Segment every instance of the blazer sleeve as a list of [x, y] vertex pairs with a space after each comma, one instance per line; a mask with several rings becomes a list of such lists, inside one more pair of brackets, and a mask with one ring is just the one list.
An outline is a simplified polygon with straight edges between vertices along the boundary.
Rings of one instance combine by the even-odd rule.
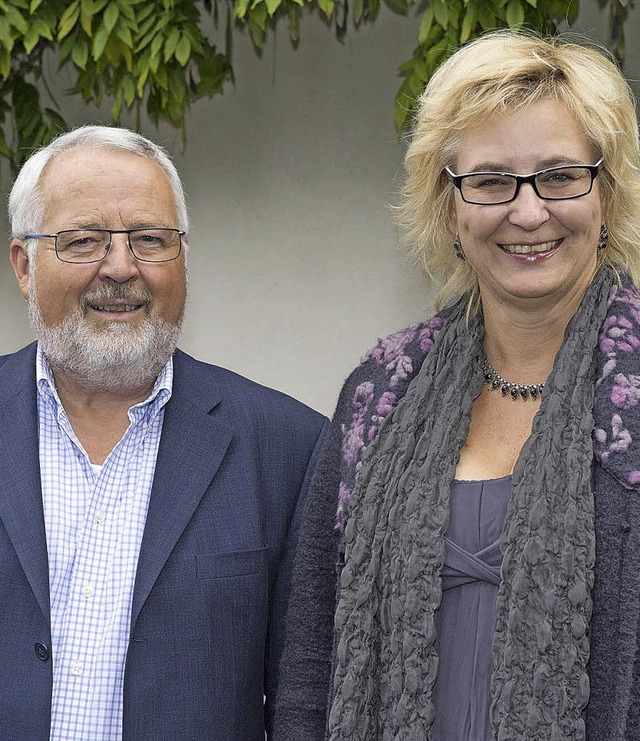
[[273, 740], [273, 717], [280, 676], [280, 662], [285, 641], [285, 619], [290, 598], [294, 561], [301, 538], [301, 526], [305, 504], [308, 499], [313, 474], [316, 469], [320, 454], [330, 423], [325, 419], [309, 461], [297, 501], [295, 510], [289, 526], [271, 598], [265, 669], [265, 711], [267, 738]]
[[312, 480], [305, 508], [293, 576], [292, 591], [286, 623], [286, 642], [281, 665], [274, 726], [273, 741], [322, 741], [325, 736], [328, 701], [331, 687], [333, 642], [337, 587], [337, 571], [342, 535], [335, 529], [340, 477], [341, 446], [342, 436], [340, 423], [336, 416], [330, 428]]

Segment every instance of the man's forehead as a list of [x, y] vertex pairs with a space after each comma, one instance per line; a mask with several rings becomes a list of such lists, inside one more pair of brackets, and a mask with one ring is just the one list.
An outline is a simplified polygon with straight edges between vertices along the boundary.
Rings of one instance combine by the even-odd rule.
[[[112, 212], [121, 206], [132, 212], [129, 219], [137, 213], [146, 224], [154, 214], [158, 216], [174, 213], [177, 218], [177, 206], [171, 181], [160, 165], [152, 159], [130, 151], [97, 147], [88, 148], [74, 147], [59, 154], [48, 163], [41, 176], [39, 187], [44, 206], [45, 216], [60, 213], [82, 219], [86, 210], [90, 210], [94, 221], [96, 216], [102, 213], [109, 219], [107, 212]], [[172, 223], [165, 225], [174, 226], [174, 216], [169, 216]]]
[[126, 162], [129, 168], [138, 168], [142, 171], [154, 170], [156, 174], [162, 174], [166, 179], [166, 174], [156, 161], [132, 151], [95, 145], [90, 147], [77, 146], [67, 149], [52, 157], [43, 169], [40, 180], [41, 185], [54, 174], [60, 177], [75, 171], [90, 172], [92, 168], [103, 168], [108, 169], [110, 164], [114, 165], [119, 162]]

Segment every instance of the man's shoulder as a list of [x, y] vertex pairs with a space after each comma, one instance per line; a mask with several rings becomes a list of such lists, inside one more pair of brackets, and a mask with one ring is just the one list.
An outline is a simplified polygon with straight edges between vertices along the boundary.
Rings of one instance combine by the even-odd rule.
[[31, 367], [35, 369], [35, 358], [37, 343], [33, 342], [28, 345], [23, 347], [16, 351], [0, 355], [0, 373], [8, 371], [14, 372], [24, 367]]
[[199, 360], [178, 349], [174, 356], [174, 388], [182, 394], [210, 394], [220, 398], [230, 413], [245, 418], [280, 420], [286, 419], [293, 423], [307, 424], [313, 427], [322, 427], [325, 417], [298, 400], [280, 391], [263, 385], [231, 370]]

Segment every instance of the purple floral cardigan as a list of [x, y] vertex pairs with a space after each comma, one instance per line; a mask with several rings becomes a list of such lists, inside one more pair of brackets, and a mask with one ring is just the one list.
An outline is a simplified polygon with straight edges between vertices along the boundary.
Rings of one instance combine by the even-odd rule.
[[[640, 293], [627, 280], [612, 289], [607, 316], [599, 337], [593, 440], [594, 446], [593, 480], [596, 517], [596, 568], [593, 595], [594, 609], [590, 627], [591, 656], [589, 666], [591, 693], [587, 713], [587, 741], [640, 741]], [[350, 376], [342, 389], [332, 424], [311, 485], [299, 544], [287, 624], [287, 643], [282, 662], [273, 736], [274, 741], [324, 741], [332, 672], [333, 619], [344, 546], [343, 534], [349, 511], [349, 502], [365, 449], [408, 388], [446, 320], [446, 312], [423, 323], [414, 324], [379, 341]]]

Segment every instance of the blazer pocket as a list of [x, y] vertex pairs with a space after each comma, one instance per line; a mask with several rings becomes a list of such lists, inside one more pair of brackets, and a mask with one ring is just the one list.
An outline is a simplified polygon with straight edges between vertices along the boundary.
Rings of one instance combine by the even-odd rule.
[[196, 555], [196, 573], [198, 578], [209, 579], [243, 576], [259, 573], [263, 570], [266, 560], [268, 545], [256, 550], [221, 553], [201, 554]]

